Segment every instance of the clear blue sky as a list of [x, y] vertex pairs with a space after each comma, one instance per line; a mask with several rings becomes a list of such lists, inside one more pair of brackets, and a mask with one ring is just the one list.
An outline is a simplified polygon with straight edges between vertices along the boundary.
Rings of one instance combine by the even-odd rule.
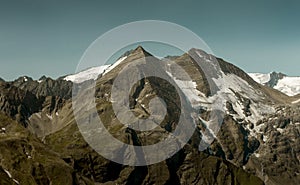
[[11, 0], [0, 0], [0, 77], [10, 81], [22, 75], [26, 75], [38, 78], [44, 74], [55, 78], [75, 71], [81, 56], [87, 47], [99, 36], [109, 30], [119, 25], [133, 21], [148, 19], [164, 20], [183, 25], [199, 35], [210, 47], [217, 56], [223, 58], [249, 72], [261, 72], [280, 71], [292, 76], [299, 76], [300, 48], [300, 1], [293, 1], [271, 0], [267, 1], [259, 0], [214, 1], [168, 0], [140, 0], [132, 1], [128, 0], [92, 1], [62, 0], [58, 1], [34, 0], [21, 1]]

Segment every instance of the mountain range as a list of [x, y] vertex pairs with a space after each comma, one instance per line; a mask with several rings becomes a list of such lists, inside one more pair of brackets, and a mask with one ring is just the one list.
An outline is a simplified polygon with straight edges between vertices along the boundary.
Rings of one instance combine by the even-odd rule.
[[[35, 80], [29, 77], [21, 77], [14, 81], [8, 82], [0, 79], [0, 184], [27, 184], [34, 185], [59, 184], [163, 184], [167, 185], [182, 184], [251, 184], [255, 185], [264, 184], [270, 185], [293, 184], [300, 182], [300, 112], [299, 77], [288, 77], [282, 73], [261, 74], [247, 73], [233, 64], [227, 62], [220, 58], [216, 58], [218, 65], [213, 79], [206, 78], [205, 71], [198, 66], [197, 62], [208, 65], [212, 63], [214, 57], [199, 49], [193, 49], [181, 56], [172, 56], [172, 61], [156, 58], [140, 46], [122, 56], [112, 65], [94, 67], [78, 73], [61, 77], [55, 80], [45, 77]], [[165, 100], [167, 107], [166, 117], [155, 130], [147, 131], [146, 135], [122, 124], [122, 120], [118, 120], [111, 103], [111, 91], [114, 81], [122, 70], [128, 66], [134, 66], [135, 60], [141, 60], [145, 63], [153, 62], [149, 59], [166, 62], [161, 71], [174, 80], [192, 107], [202, 107], [195, 117], [196, 129], [188, 143], [178, 152], [166, 160], [156, 164], [145, 166], [128, 166], [119, 164], [106, 159], [100, 155], [88, 145], [78, 128], [72, 106], [72, 91], [76, 87], [83, 87], [91, 81], [95, 83], [95, 100], [97, 113], [103, 122], [108, 131], [122, 142], [142, 146], [152, 144], [166, 137], [175, 130], [179, 119], [180, 103], [174, 87], [162, 79], [154, 77], [148, 77], [144, 78], [134, 85], [129, 95], [129, 99], [131, 111], [139, 118], [148, 117], [150, 112], [149, 103], [153, 97], [159, 97]], [[208, 142], [204, 131], [212, 129], [209, 122], [212, 105], [217, 98], [222, 98], [223, 119], [218, 132], [212, 132], [217, 137], [203, 150], [199, 150], [199, 144]], [[177, 70], [176, 66], [180, 66], [189, 76], [188, 80]], [[88, 106], [82, 109], [82, 119], [91, 119], [84, 113]], [[126, 153], [115, 152], [126, 157]], [[217, 87], [216, 94], [211, 86]], [[85, 96], [84, 92], [78, 96]]]

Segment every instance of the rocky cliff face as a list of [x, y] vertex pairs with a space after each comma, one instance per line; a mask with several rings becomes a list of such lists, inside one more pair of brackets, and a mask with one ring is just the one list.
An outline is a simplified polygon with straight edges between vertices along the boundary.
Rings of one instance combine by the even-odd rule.
[[[109, 161], [98, 154], [86, 143], [77, 126], [72, 108], [71, 97], [71, 88], [72, 84], [61, 79], [53, 80], [44, 78], [39, 82], [23, 77], [11, 83], [3, 82], [0, 89], [2, 106], [0, 110], [21, 123], [25, 123], [26, 128], [20, 126], [9, 118], [4, 117], [0, 122], [0, 127], [4, 128], [0, 132], [1, 151], [0, 176], [3, 183], [38, 184], [147, 184], [268, 184], [296, 184], [300, 181], [299, 170], [300, 149], [298, 145], [300, 133], [299, 106], [296, 98], [289, 97], [273, 89], [258, 84], [242, 70], [235, 66], [218, 58], [219, 69], [218, 73], [212, 73], [211, 68], [201, 69], [196, 62], [208, 63], [214, 58], [201, 50], [193, 49], [188, 53], [178, 57], [168, 57], [158, 73], [164, 74], [175, 81], [186, 97], [186, 101], [193, 107], [202, 107], [195, 118], [196, 129], [188, 143], [180, 151], [170, 158], [164, 161], [153, 165], [137, 167], [126, 166]], [[129, 65], [133, 68], [139, 68], [133, 63], [137, 60], [152, 64], [159, 61], [142, 48], [138, 48], [126, 54], [127, 58], [108, 72], [101, 75], [96, 81], [95, 96], [97, 115], [85, 115], [88, 106], [82, 108], [82, 119], [90, 120], [94, 116], [99, 116], [110, 133], [124, 143], [142, 146], [153, 144], [165, 138], [177, 128], [180, 111], [180, 101], [179, 96], [174, 87], [165, 80], [155, 77], [148, 77], [144, 78], [134, 85], [129, 94], [129, 102], [131, 111], [139, 118], [148, 118], [151, 112], [149, 103], [153, 97], [160, 97], [165, 100], [167, 107], [167, 114], [158, 127], [145, 133], [133, 129], [122, 124], [122, 120], [118, 120], [112, 106], [111, 99], [111, 91], [113, 83], [122, 69]], [[205, 130], [211, 129], [209, 123], [211, 106], [216, 97], [221, 97], [223, 101], [221, 114], [224, 118], [219, 131], [214, 133], [216, 137], [205, 150], [199, 151], [199, 145], [206, 142]], [[189, 80], [176, 69], [177, 64], [190, 76]], [[213, 79], [207, 78], [206, 73], [214, 75]], [[88, 87], [89, 82], [77, 85]], [[16, 119], [18, 114], [24, 117], [20, 120]], [[136, 74], [130, 73], [128, 78]], [[118, 89], [121, 94], [123, 89]], [[197, 55], [199, 61], [195, 60]]]
[[27, 126], [28, 122], [29, 121], [27, 121], [30, 115], [36, 112], [38, 112], [41, 107], [41, 101], [33, 94], [29, 91], [23, 90], [4, 82], [0, 83], [0, 110], [5, 113], [9, 116], [21, 123], [25, 126]]
[[273, 88], [274, 87], [277, 85], [279, 80], [282, 79], [283, 79], [283, 77], [287, 76], [287, 75], [280, 73], [272, 72], [270, 75], [270, 80], [265, 84], [268, 86]]
[[[64, 106], [68, 103], [66, 101], [70, 99], [72, 95], [72, 83], [64, 80], [61, 78], [57, 80], [54, 80], [50, 78], [43, 77], [37, 81], [34, 80], [28, 77], [21, 77], [16, 80], [12, 82], [0, 82], [0, 111], [4, 113], [23, 125], [36, 134], [40, 137], [44, 136], [58, 129], [64, 125], [60, 120], [67, 121], [64, 119], [59, 119], [63, 115], [59, 115], [59, 113], [69, 115], [71, 110], [71, 106]], [[63, 111], [67, 109], [69, 111]]]
[[72, 95], [72, 83], [64, 80], [62, 79], [64, 78], [60, 78], [56, 80], [43, 76], [37, 81], [29, 77], [21, 77], [14, 81], [10, 83], [11, 85], [19, 88], [23, 90], [28, 91], [36, 95], [37, 98], [51, 96], [57, 96], [66, 99], [70, 99]]

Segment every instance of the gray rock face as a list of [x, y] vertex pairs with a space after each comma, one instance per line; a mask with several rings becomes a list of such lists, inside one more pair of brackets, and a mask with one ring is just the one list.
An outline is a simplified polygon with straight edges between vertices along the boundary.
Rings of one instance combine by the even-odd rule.
[[0, 86], [0, 110], [14, 119], [21, 123], [25, 126], [28, 124], [27, 120], [32, 113], [38, 112], [41, 107], [41, 101], [33, 94], [31, 92], [22, 90], [16, 87], [6, 83], [1, 83]]
[[37, 98], [49, 96], [57, 96], [66, 99], [70, 99], [72, 95], [72, 83], [68, 81], [66, 81], [61, 78], [54, 80], [50, 78], [43, 76], [37, 81], [36, 81], [29, 77], [21, 77], [10, 84], [26, 91], [29, 91], [37, 96]]
[[13, 82], [4, 82], [0, 83], [0, 111], [8, 115], [17, 121], [21, 123], [26, 127], [27, 127], [29, 123], [29, 119], [32, 115], [37, 113], [42, 112], [46, 113], [50, 115], [55, 111], [54, 113], [62, 109], [65, 100], [70, 98], [71, 94], [71, 86], [69, 82], [65, 82], [62, 80], [55, 81], [51, 79], [47, 79], [43, 84], [43, 82], [39, 83], [27, 77], [25, 82], [24, 79], [26, 77], [22, 77], [17, 80]]
[[279, 80], [286, 76], [285, 74], [281, 73], [272, 72], [270, 75], [270, 80], [264, 85], [266, 85], [273, 88], [274, 87], [276, 86]]
[[300, 139], [299, 140], [300, 132], [300, 119], [299, 114], [300, 110], [298, 106], [280, 106], [276, 108], [276, 113], [267, 117], [263, 119], [258, 122], [260, 128], [261, 134], [259, 134], [259, 140], [261, 144], [260, 146], [251, 157], [246, 169], [261, 165], [261, 167], [257, 169], [256, 174], [270, 184], [296, 184], [300, 181], [299, 170], [300, 149], [299, 145]]

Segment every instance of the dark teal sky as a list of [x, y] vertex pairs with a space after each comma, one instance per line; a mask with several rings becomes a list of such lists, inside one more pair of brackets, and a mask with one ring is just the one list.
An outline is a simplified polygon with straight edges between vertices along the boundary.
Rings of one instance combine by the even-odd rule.
[[23, 1], [7, 0], [0, 0], [0, 77], [10, 81], [22, 75], [26, 75], [38, 78], [44, 74], [55, 78], [75, 71], [81, 56], [87, 47], [99, 36], [109, 30], [119, 25], [138, 20], [151, 19], [170, 21], [186, 27], [200, 36], [210, 47], [215, 55], [219, 56], [249, 72], [261, 72], [280, 71], [290, 75], [299, 76], [300, 48], [300, 1], [289, 1], [271, 0], [267, 1], [257, 0], [245, 1], [241, 0], [231, 1], [193, 1], [189, 0], [171, 1], [156, 0], [146, 1], [140, 0], [132, 1], [128, 0], [92, 1], [62, 0], [58, 1], [32, 0]]

